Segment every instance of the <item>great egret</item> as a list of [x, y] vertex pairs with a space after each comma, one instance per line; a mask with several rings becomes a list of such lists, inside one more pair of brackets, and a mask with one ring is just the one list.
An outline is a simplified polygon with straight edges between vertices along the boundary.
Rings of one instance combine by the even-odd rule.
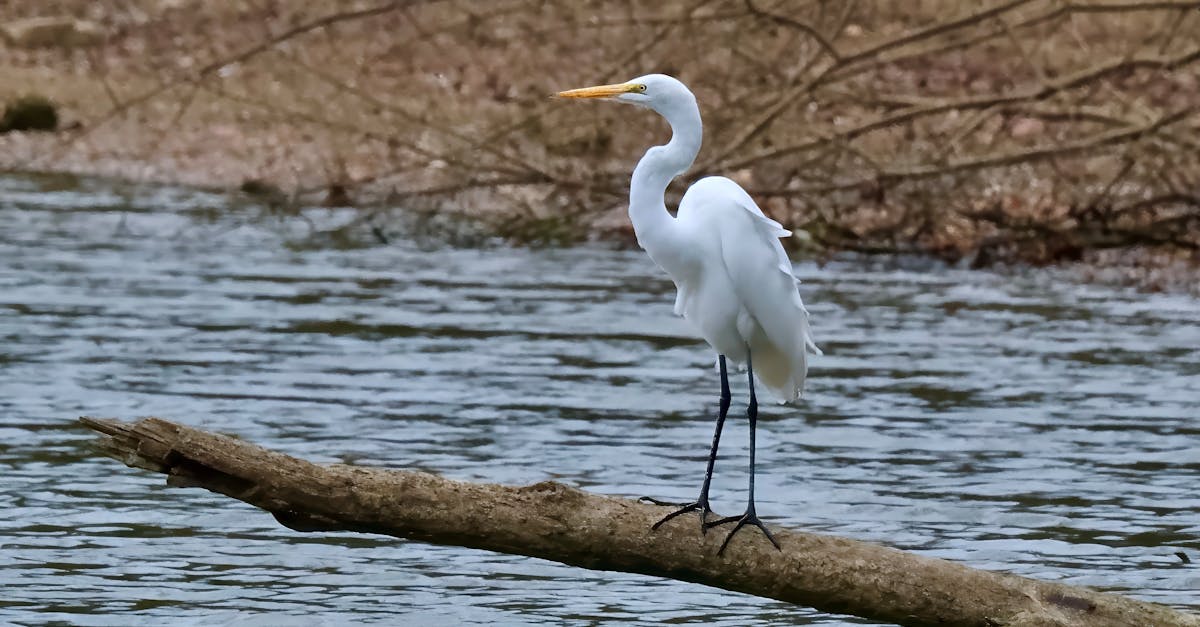
[[[756, 419], [755, 364], [759, 381], [784, 402], [797, 400], [803, 391], [807, 370], [807, 351], [821, 354], [811, 338], [808, 315], [800, 296], [790, 262], [778, 238], [791, 235], [779, 223], [765, 216], [748, 193], [731, 179], [715, 176], [700, 179], [685, 192], [674, 218], [665, 207], [664, 194], [669, 182], [692, 166], [702, 141], [702, 122], [694, 94], [676, 78], [653, 73], [622, 83], [563, 91], [556, 95], [565, 98], [601, 98], [647, 107], [664, 117], [672, 128], [672, 139], [665, 145], [650, 148], [636, 166], [631, 179], [629, 213], [639, 245], [673, 281], [678, 291], [673, 310], [693, 324], [718, 354], [721, 388], [718, 417], [699, 498], [662, 518], [652, 529], [681, 514], [699, 510], [702, 531], [721, 524], [736, 523], [720, 547], [721, 553], [738, 530], [747, 525], [757, 526], [778, 550], [779, 545], [756, 514], [754, 491]], [[721, 433], [731, 399], [725, 360], [747, 365], [749, 388], [749, 500], [744, 514], [710, 521], [709, 491]]]

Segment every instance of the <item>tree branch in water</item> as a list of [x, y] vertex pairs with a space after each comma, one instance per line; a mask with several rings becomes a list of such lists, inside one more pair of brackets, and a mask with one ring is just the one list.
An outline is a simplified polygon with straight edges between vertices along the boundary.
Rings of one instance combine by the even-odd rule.
[[169, 486], [206, 488], [264, 509], [289, 528], [305, 532], [348, 530], [541, 558], [585, 568], [638, 573], [698, 583], [838, 613], [915, 626], [1110, 626], [1143, 625], [1200, 627], [1200, 618], [1154, 604], [1086, 589], [986, 571], [850, 539], [780, 528], [772, 530], [783, 548], [779, 552], [757, 533], [738, 535], [723, 555], [716, 555], [723, 533], [701, 534], [694, 518], [684, 516], [653, 533], [649, 528], [666, 510], [630, 499], [592, 494], [550, 481], [522, 487], [452, 481], [429, 473], [338, 465], [319, 465], [229, 437], [152, 417], [132, 422], [84, 417], [82, 424], [103, 434], [100, 451], [128, 465], [166, 474]]

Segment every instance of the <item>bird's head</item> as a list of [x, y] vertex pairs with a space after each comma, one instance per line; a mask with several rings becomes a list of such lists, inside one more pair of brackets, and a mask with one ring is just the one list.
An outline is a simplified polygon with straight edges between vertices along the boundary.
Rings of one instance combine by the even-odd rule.
[[597, 98], [633, 104], [648, 108], [664, 114], [671, 109], [682, 106], [695, 106], [695, 98], [691, 91], [681, 82], [673, 77], [661, 74], [650, 74], [621, 83], [582, 88], [559, 92], [557, 96], [561, 98]]

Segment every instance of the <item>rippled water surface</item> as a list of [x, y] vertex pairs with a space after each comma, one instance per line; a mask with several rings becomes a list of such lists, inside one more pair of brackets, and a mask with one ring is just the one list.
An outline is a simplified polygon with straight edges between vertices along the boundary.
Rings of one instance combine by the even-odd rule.
[[[671, 312], [671, 286], [640, 252], [588, 248], [543, 251], [431, 247], [404, 240], [349, 249], [307, 245], [309, 230], [345, 217], [322, 210], [291, 218], [262, 218], [219, 197], [168, 189], [129, 190], [91, 182], [60, 189], [54, 180], [0, 178], [0, 623], [297, 625], [408, 621], [412, 624], [586, 624], [639, 621], [727, 625], [852, 624], [862, 622], [688, 584], [375, 536], [295, 533], [249, 506], [204, 491], [167, 489], [161, 478], [97, 456], [75, 417], [156, 415], [229, 433], [311, 460], [432, 470], [456, 478], [525, 483], [551, 478], [608, 494], [692, 498], [702, 474], [716, 390], [713, 356]], [[884, 543], [977, 566], [1108, 589], [1200, 611], [1200, 303], [1187, 297], [1142, 294], [1062, 283], [1042, 274], [997, 275], [915, 263], [846, 260], [796, 266], [825, 357], [814, 358], [807, 401], [797, 408], [765, 406], [759, 432], [759, 511], [776, 522]], [[718, 510], [732, 513], [745, 503], [745, 421], [729, 423], [714, 492]], [[746, 391], [737, 378], [735, 408]]]

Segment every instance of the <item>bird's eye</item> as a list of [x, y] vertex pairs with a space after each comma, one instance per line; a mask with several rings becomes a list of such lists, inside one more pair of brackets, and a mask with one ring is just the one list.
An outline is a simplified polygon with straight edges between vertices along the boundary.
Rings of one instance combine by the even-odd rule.
[[645, 92], [647, 88], [645, 84], [637, 84], [636, 89], [639, 93], [643, 93]]

